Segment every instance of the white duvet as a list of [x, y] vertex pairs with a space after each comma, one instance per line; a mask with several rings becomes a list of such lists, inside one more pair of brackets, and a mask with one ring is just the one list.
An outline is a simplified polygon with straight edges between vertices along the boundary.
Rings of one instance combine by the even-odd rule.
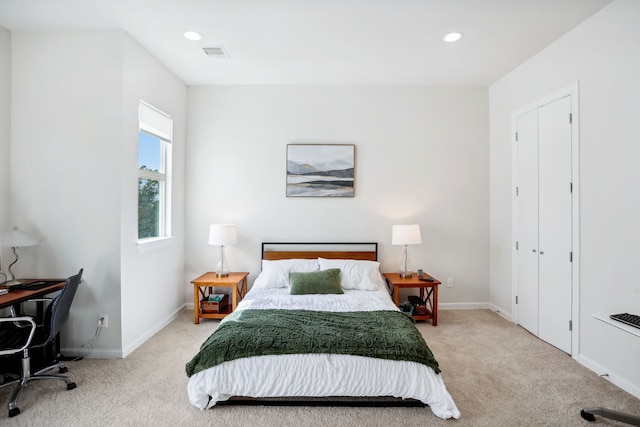
[[[416, 399], [428, 405], [436, 416], [443, 418], [459, 418], [460, 414], [441, 377], [430, 368], [420, 363], [379, 359], [358, 356], [315, 354], [288, 355], [248, 357], [226, 362], [193, 375], [188, 382], [188, 393], [191, 403], [201, 409], [213, 407], [216, 403], [237, 396], [258, 398], [267, 397], [339, 397], [344, 396], [363, 397], [387, 396]], [[289, 288], [265, 289], [252, 289], [238, 305], [237, 310], [254, 309], [303, 309], [338, 312], [345, 311], [397, 310], [385, 288], [380, 287], [377, 291], [345, 290], [343, 295], [289, 295]]]

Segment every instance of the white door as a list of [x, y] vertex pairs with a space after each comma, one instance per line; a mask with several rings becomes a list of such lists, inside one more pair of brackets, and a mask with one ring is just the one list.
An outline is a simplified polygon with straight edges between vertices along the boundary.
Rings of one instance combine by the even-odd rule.
[[517, 253], [518, 271], [518, 323], [533, 334], [538, 336], [538, 256], [537, 252], [538, 244], [538, 144], [537, 137], [538, 129], [537, 108], [517, 117], [517, 160], [518, 164], [517, 173], [517, 194], [518, 206], [517, 210], [518, 232], [518, 249]]
[[571, 229], [571, 125], [570, 121], [571, 105], [571, 97], [566, 97], [538, 108], [539, 189], [539, 337], [567, 353], [571, 353], [571, 333], [570, 329], [571, 311], [571, 244], [572, 240]]
[[517, 117], [517, 197], [517, 239], [518, 243], [517, 258], [517, 319], [519, 324], [535, 335], [566, 352], [571, 354], [571, 332], [570, 328], [572, 295], [571, 259], [572, 231], [571, 190], [572, 165], [570, 116], [571, 110], [571, 97], [567, 96], [535, 108]]

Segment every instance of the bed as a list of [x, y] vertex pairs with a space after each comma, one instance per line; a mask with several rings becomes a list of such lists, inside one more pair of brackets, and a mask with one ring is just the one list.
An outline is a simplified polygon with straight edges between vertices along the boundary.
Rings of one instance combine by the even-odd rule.
[[353, 404], [357, 402], [417, 402], [430, 408], [434, 415], [444, 419], [459, 418], [460, 414], [443, 381], [438, 364], [409, 316], [401, 312], [393, 303], [377, 262], [377, 243], [266, 243], [262, 243], [262, 270], [234, 312], [224, 319], [186, 366], [189, 401], [199, 409], [206, 409], [241, 398], [261, 402], [297, 403], [325, 402]]

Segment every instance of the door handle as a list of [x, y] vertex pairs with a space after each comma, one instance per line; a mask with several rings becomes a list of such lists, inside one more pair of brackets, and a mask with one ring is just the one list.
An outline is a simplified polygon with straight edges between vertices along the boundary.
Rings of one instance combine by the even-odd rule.
[[533, 249], [532, 252], [535, 253], [536, 253], [536, 249]]
[[540, 255], [543, 255], [544, 253], [544, 251], [540, 251]]

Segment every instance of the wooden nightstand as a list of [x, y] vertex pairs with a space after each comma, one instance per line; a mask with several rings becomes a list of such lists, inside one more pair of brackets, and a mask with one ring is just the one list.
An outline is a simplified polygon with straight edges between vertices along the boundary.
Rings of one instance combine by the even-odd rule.
[[[438, 286], [442, 283], [434, 278], [432, 282], [420, 281], [416, 273], [410, 278], [401, 278], [398, 273], [382, 273], [389, 285], [393, 286], [393, 298], [396, 305], [400, 305], [400, 298], [399, 296], [401, 288], [419, 288], [420, 298], [426, 302], [428, 314], [422, 315], [413, 315], [414, 320], [431, 320], [433, 326], [437, 326], [438, 294]], [[423, 278], [433, 278], [424, 273]]]
[[[194, 324], [199, 324], [200, 318], [221, 319], [235, 310], [239, 301], [243, 298], [247, 290], [247, 272], [232, 272], [226, 277], [218, 277], [215, 272], [207, 272], [192, 281], [194, 296]], [[200, 300], [212, 293], [213, 287], [222, 287], [231, 288], [231, 303], [219, 313], [202, 313], [200, 307]], [[208, 287], [208, 293], [205, 291]]]

